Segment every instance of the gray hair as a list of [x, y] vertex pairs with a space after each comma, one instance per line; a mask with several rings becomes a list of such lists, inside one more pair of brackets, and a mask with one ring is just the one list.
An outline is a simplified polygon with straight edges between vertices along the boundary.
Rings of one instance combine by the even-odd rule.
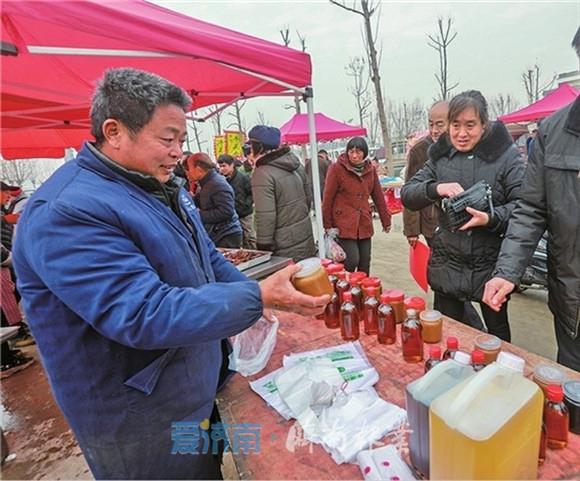
[[190, 107], [192, 100], [183, 89], [163, 78], [151, 73], [129, 68], [108, 69], [98, 85], [93, 96], [90, 114], [91, 120], [91, 133], [95, 138], [98, 146], [105, 141], [102, 126], [107, 119], [114, 119], [122, 123], [133, 134], [137, 134], [151, 119], [157, 107], [164, 105], [177, 105], [185, 111]]

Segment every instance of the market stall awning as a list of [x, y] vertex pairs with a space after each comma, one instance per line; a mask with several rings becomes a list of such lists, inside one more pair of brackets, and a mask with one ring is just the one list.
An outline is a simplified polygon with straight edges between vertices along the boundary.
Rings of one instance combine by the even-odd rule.
[[[345, 138], [355, 136], [366, 136], [367, 132], [365, 128], [350, 125], [333, 119], [321, 113], [315, 113], [315, 121], [316, 137], [318, 141], [330, 141], [341, 138]], [[305, 144], [309, 142], [309, 138], [308, 119], [307, 114], [296, 114], [281, 126], [282, 142], [290, 144]]]
[[[1, 121], [2, 133], [7, 129], [88, 129], [90, 98], [96, 82], [108, 67], [133, 67], [157, 73], [185, 88], [194, 100], [194, 108], [264, 95], [286, 95], [311, 84], [311, 65], [309, 55], [283, 46], [201, 21], [140, 0], [65, 0], [53, 1], [3, 0], [2, 4]], [[17, 148], [2, 141], [2, 148]]]
[[498, 119], [505, 123], [532, 122], [546, 117], [558, 110], [573, 102], [580, 93], [579, 90], [566, 83], [564, 83], [552, 92], [536, 102], [516, 111], [499, 117]]

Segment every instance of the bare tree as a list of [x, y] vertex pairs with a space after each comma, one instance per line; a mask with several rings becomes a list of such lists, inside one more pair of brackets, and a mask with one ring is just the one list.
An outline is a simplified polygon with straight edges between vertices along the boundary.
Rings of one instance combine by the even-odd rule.
[[215, 135], [223, 135], [222, 124], [222, 116], [226, 110], [220, 110], [218, 106], [213, 108], [208, 108], [208, 113], [212, 115], [210, 118], [213, 126]]
[[258, 111], [257, 114], [257, 122], [255, 122], [259, 125], [267, 125], [267, 120], [265, 115], [264, 112], [260, 111]]
[[545, 90], [550, 89], [556, 80], [557, 76], [556, 74], [548, 81], [541, 86], [541, 70], [537, 63], [531, 68], [529, 68], [521, 74], [525, 89], [528, 101], [530, 103], [537, 102], [540, 98], [540, 93]]
[[509, 94], [503, 94], [501, 93], [495, 96], [494, 96], [489, 99], [489, 105], [492, 117], [497, 118], [502, 115], [509, 113], [517, 109], [520, 105], [513, 95]]
[[1, 165], [3, 181], [9, 184], [20, 186], [30, 183], [34, 189], [40, 186], [52, 173], [61, 164], [56, 160], [26, 159], [12, 161], [3, 160]]
[[[202, 151], [202, 143], [203, 143], [200, 139], [200, 126], [198, 125], [198, 121], [194, 120], [193, 120], [190, 125], [192, 126], [193, 131], [195, 140], [197, 147], [197, 151], [200, 152]], [[189, 135], [187, 139], [188, 150], [191, 151], [191, 147], [189, 137]]]
[[240, 133], [245, 131], [244, 125], [241, 114], [241, 109], [245, 106], [246, 102], [244, 101], [237, 101], [233, 104], [234, 112], [228, 112], [228, 115], [234, 118], [235, 120], [234, 122], [229, 124], [228, 128], [233, 125]]
[[[380, 16], [380, 3], [375, 0], [360, 0], [360, 8], [357, 8], [358, 1], [354, 1], [351, 6], [347, 6], [344, 1], [330, 0], [331, 3], [353, 13], [355, 13], [363, 17], [365, 47], [368, 58], [371, 71], [371, 79], [375, 91], [376, 103], [387, 163], [388, 172], [392, 174], [394, 170], [393, 158], [385, 105], [381, 83], [381, 79], [379, 69], [379, 62], [380, 56], [376, 48], [376, 41]], [[377, 13], [377, 21], [374, 33], [371, 23], [372, 17]]]
[[450, 32], [453, 22], [451, 18], [444, 19], [440, 16], [437, 21], [438, 31], [436, 35], [427, 35], [429, 39], [428, 45], [439, 53], [439, 73], [434, 74], [440, 89], [438, 100], [447, 100], [451, 91], [458, 86], [458, 82], [450, 86], [448, 82], [448, 59], [447, 50], [449, 46], [457, 36], [457, 32]]
[[354, 57], [345, 67], [346, 75], [353, 79], [352, 86], [348, 89], [354, 97], [359, 119], [358, 121], [360, 126], [364, 126], [365, 120], [368, 116], [372, 102], [368, 92], [370, 77], [366, 76], [365, 60], [361, 57]]
[[395, 104], [391, 102], [389, 109], [390, 133], [391, 131], [393, 139], [404, 140], [409, 135], [425, 128], [427, 113], [424, 105], [418, 98], [411, 102], [404, 101]]

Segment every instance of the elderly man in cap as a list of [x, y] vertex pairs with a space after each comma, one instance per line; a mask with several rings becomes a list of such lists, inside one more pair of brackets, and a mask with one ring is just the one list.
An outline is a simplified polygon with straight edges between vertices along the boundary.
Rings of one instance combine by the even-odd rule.
[[258, 249], [271, 251], [277, 256], [288, 257], [298, 261], [316, 255], [311, 219], [309, 215], [312, 198], [311, 186], [305, 171], [297, 156], [293, 154], [287, 146], [280, 147], [280, 130], [274, 127], [258, 125], [250, 130], [248, 134], [251, 151], [250, 155], [255, 162], [255, 170], [251, 180], [255, 206]]
[[259, 283], [249, 279], [216, 250], [188, 193], [175, 182], [173, 172], [181, 156], [187, 132], [185, 115], [192, 102], [185, 91], [159, 76], [132, 69], [108, 70], [96, 88], [91, 110], [91, 126], [95, 142], [86, 142], [76, 158], [62, 165], [32, 196], [21, 220], [13, 256], [25, 309], [57, 403], [71, 426], [95, 479], [220, 479], [221, 428], [215, 401], [216, 393], [226, 380], [228, 338], [254, 325], [267, 306], [314, 316], [322, 312], [330, 296], [311, 297], [294, 290], [290, 279], [301, 268], [291, 265]]
[[218, 247], [231, 248], [240, 248], [242, 243], [242, 229], [235, 208], [234, 191], [225, 179], [215, 169], [213, 163], [207, 154], [199, 152], [191, 155], [182, 163], [190, 184], [198, 183], [194, 200], [200, 211], [201, 218], [210, 237]]

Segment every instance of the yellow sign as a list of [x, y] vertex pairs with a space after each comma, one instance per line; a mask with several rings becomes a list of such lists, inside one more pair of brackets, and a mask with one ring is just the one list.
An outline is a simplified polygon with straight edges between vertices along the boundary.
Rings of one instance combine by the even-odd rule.
[[226, 152], [230, 155], [238, 158], [243, 156], [243, 151], [242, 146], [244, 142], [245, 137], [244, 133], [237, 131], [225, 131], [226, 145]]
[[214, 137], [214, 154], [216, 160], [220, 155], [227, 153], [226, 152], [226, 136], [223, 135], [219, 135]]

